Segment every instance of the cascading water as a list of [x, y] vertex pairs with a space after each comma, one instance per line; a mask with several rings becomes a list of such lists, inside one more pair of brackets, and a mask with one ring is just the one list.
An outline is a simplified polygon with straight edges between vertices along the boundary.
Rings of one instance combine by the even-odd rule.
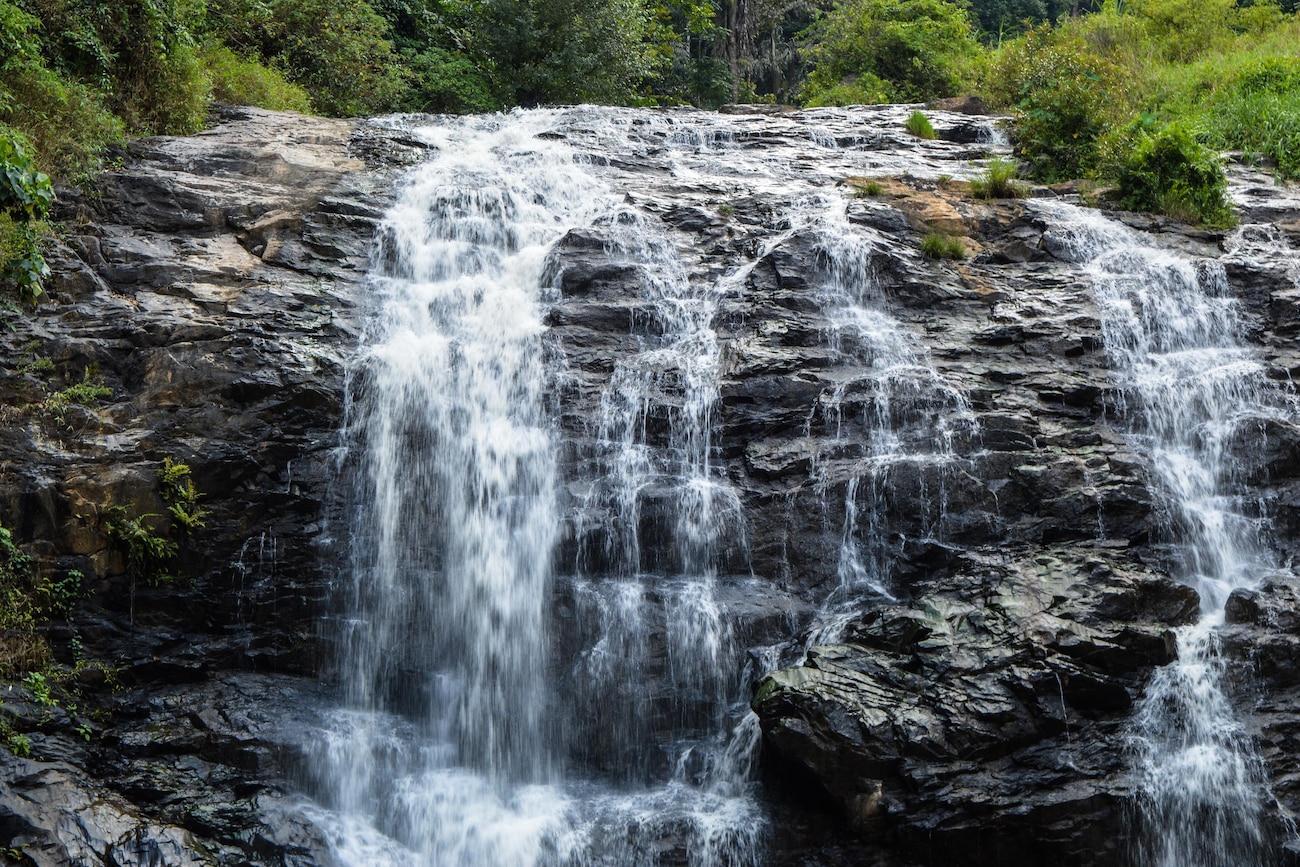
[[356, 451], [357, 502], [347, 615], [340, 625], [340, 678], [347, 701], [322, 749], [319, 773], [330, 805], [346, 819], [335, 846], [347, 864], [375, 858], [401, 864], [533, 864], [558, 845], [548, 836], [558, 824], [564, 801], [536, 789], [553, 778], [546, 678], [549, 554], [555, 539], [555, 443], [544, 409], [540, 276], [547, 248], [568, 226], [587, 221], [606, 201], [603, 187], [574, 165], [566, 148], [534, 139], [548, 119], [540, 116], [522, 120], [485, 119], [418, 128], [439, 155], [413, 174], [384, 226], [374, 286], [377, 314], [355, 374], [349, 439]]
[[[822, 113], [838, 132], [784, 120], [793, 142], [825, 148], [818, 165], [799, 159], [794, 147], [744, 150], [745, 118], [581, 107], [408, 125], [433, 153], [409, 178], [383, 229], [372, 282], [375, 312], [352, 375], [344, 461], [355, 483], [349, 577], [335, 624], [342, 703], [312, 746], [312, 805], [305, 808], [344, 865], [634, 867], [683, 862], [696, 867], [751, 867], [762, 861], [764, 812], [751, 790], [759, 728], [747, 705], [754, 655], [748, 663], [719, 589], [749, 581], [741, 505], [716, 457], [712, 437], [723, 357], [714, 327], [720, 299], [741, 291], [752, 264], [719, 266], [667, 227], [658, 203], [639, 201], [641, 173], [652, 172], [715, 197], [750, 195], [785, 204], [757, 234], [815, 233], [828, 263], [819, 299], [838, 311], [831, 340], [846, 358], [873, 363], [871, 454], [835, 456], [872, 466], [913, 452], [887, 423], [901, 412], [916, 414], [927, 438], [963, 408], [868, 296], [869, 252], [845, 218], [839, 180], [862, 162], [839, 141], [876, 145], [882, 137], [840, 111]], [[566, 374], [548, 345], [544, 323], [564, 268], [547, 251], [574, 228], [598, 239], [609, 265], [635, 275], [634, 350], [613, 358], [579, 455], [566, 452], [553, 411]], [[854, 472], [841, 572], [846, 595], [881, 577], [857, 552]], [[839, 419], [856, 384], [846, 382], [826, 410]], [[565, 618], [569, 649], [557, 654], [557, 616]], [[574, 562], [559, 562], [565, 532], [573, 533]]]
[[1045, 210], [1053, 226], [1046, 237], [1066, 256], [1087, 266], [1100, 307], [1105, 344], [1120, 377], [1133, 439], [1151, 456], [1154, 482], [1166, 508], [1167, 532], [1175, 544], [1175, 572], [1201, 594], [1200, 620], [1177, 631], [1178, 660], [1155, 673], [1136, 714], [1132, 741], [1138, 787], [1133, 857], [1136, 863], [1153, 867], [1242, 867], [1269, 863], [1261, 817], [1269, 796], [1258, 758], [1226, 695], [1215, 630], [1223, 623], [1225, 604], [1232, 590], [1253, 586], [1271, 565], [1260, 539], [1266, 524], [1242, 493], [1231, 443], [1241, 427], [1278, 414], [1284, 399], [1243, 341], [1241, 321], [1222, 266], [1210, 261], [1195, 262], [1142, 243], [1134, 233], [1096, 213], [1058, 207]]
[[[838, 640], [841, 629], [857, 615], [864, 595], [893, 600], [890, 578], [892, 555], [886, 547], [888, 528], [886, 493], [894, 469], [910, 464], [923, 485], [929, 468], [941, 483], [945, 469], [958, 461], [954, 445], [959, 434], [974, 435], [977, 425], [963, 394], [938, 373], [910, 333], [889, 312], [876, 286], [872, 258], [880, 243], [870, 233], [850, 226], [842, 199], [813, 198], [803, 202], [790, 219], [798, 232], [809, 236], [817, 251], [818, 273], [810, 275], [820, 306], [831, 322], [827, 339], [837, 358], [854, 371], [823, 396], [809, 424], [820, 423], [833, 431], [812, 472], [817, 485], [825, 490], [836, 477], [844, 483], [844, 497], [836, 585], [824, 603], [824, 611], [808, 642], [813, 644]], [[941, 501], [936, 511], [941, 520], [943, 509]], [[942, 489], [933, 493], [942, 501]]]
[[[762, 818], [745, 792], [753, 743], [739, 762], [729, 759], [729, 723], [745, 707], [731, 631], [714, 595], [724, 533], [734, 539], [740, 530], [738, 500], [712, 461], [711, 416], [717, 398], [719, 350], [713, 325], [718, 285], [711, 280], [692, 280], [666, 231], [631, 208], [622, 208], [596, 225], [610, 262], [635, 269], [653, 332], [642, 336], [640, 349], [617, 362], [592, 423], [593, 453], [585, 457], [594, 472], [581, 512], [603, 516], [597, 524], [580, 529], [584, 544], [594, 545], [603, 578], [579, 573], [573, 582], [580, 619], [595, 626], [572, 679], [571, 740], [585, 763], [644, 786], [667, 777], [666, 787], [605, 802], [587, 832], [602, 837], [598, 850], [614, 854], [611, 863], [654, 863], [649, 851], [661, 839], [681, 837], [694, 865], [746, 865], [757, 861]], [[645, 689], [658, 678], [668, 683], [675, 700], [668, 719]], [[642, 545], [642, 527], [656, 527], [653, 551]], [[656, 435], [652, 416], [665, 423]]]

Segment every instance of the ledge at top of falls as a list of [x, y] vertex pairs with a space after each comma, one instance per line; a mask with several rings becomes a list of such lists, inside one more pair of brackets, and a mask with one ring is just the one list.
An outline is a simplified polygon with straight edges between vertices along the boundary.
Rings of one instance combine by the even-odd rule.
[[[989, 151], [988, 118], [933, 112], [938, 142], [914, 140], [901, 127], [912, 106], [727, 117], [674, 109], [656, 115], [741, 134], [727, 146], [804, 148], [789, 167], [845, 201], [847, 223], [878, 240], [868, 260], [884, 306], [966, 404], [973, 423], [957, 432], [951, 460], [914, 452], [890, 466], [881, 510], [895, 600], [879, 600], [802, 660], [799, 635], [836, 581], [846, 489], [865, 458], [829, 423], [824, 407], [871, 409], [870, 361], [828, 341], [834, 325], [809, 275], [821, 267], [817, 239], [779, 222], [771, 186], [737, 177], [676, 177], [652, 138], [614, 154], [581, 121], [557, 131], [638, 208], [660, 220], [699, 276], [752, 263], [742, 282], [719, 296], [715, 325], [723, 358], [713, 430], [716, 457], [742, 504], [746, 550], [721, 565], [721, 595], [746, 646], [784, 646], [784, 666], [755, 686], [775, 807], [771, 864], [871, 864], [1115, 863], [1125, 797], [1124, 726], [1151, 670], [1174, 653], [1169, 628], [1194, 616], [1196, 595], [1171, 580], [1142, 457], [1124, 437], [1094, 301], [1075, 264], [1056, 257], [1048, 225], [1033, 201], [975, 202], [942, 177], [970, 178]], [[7, 688], [5, 720], [31, 737], [33, 757], [1, 762], [0, 826], [39, 864], [181, 862], [201, 846], [229, 862], [329, 864], [326, 844], [288, 808], [297, 728], [314, 724], [324, 652], [318, 642], [341, 532], [334, 485], [347, 358], [363, 328], [370, 247], [400, 174], [432, 147], [403, 123], [332, 120], [228, 108], [213, 129], [194, 137], [139, 140], [88, 192], [62, 194], [49, 303], [3, 330], [0, 517], [49, 569], [83, 571], [94, 590], [72, 621], [89, 656], [116, 660], [118, 692], [85, 674], [87, 699], [109, 710], [88, 745], [65, 714], [48, 720], [20, 687]], [[558, 294], [547, 310], [548, 340], [567, 366], [554, 391], [561, 464], [580, 455], [613, 366], [655, 331], [634, 271], [615, 259], [598, 230], [575, 228], [551, 252]], [[1277, 381], [1300, 373], [1300, 292], [1295, 261], [1300, 223], [1292, 193], [1237, 167], [1232, 178], [1246, 227], [1226, 237], [1140, 214], [1120, 217], [1159, 244], [1223, 264], [1260, 361]], [[1283, 809], [1300, 810], [1296, 750], [1300, 589], [1281, 572], [1230, 600], [1223, 640], [1240, 678], [1244, 722], [1259, 739]], [[177, 583], [135, 586], [95, 516], [106, 503], [162, 514], [155, 473], [166, 456], [189, 463], [211, 516], [182, 546]], [[1245, 482], [1270, 507], [1282, 558], [1300, 554], [1300, 438], [1294, 425], [1267, 421], [1240, 443]], [[566, 566], [581, 558], [582, 492], [567, 491], [556, 567], [555, 642], [574, 641]], [[46, 395], [89, 376], [113, 393], [55, 416], [41, 407]], [[931, 228], [965, 236], [971, 258], [955, 265], [922, 257], [918, 243]], [[880, 176], [882, 195], [858, 197], [839, 180]], [[655, 543], [655, 491], [646, 492], [644, 548]], [[591, 115], [636, 124], [637, 110], [591, 109]], [[92, 803], [98, 811], [75, 828], [62, 820]], [[798, 802], [826, 803], [827, 820]]]

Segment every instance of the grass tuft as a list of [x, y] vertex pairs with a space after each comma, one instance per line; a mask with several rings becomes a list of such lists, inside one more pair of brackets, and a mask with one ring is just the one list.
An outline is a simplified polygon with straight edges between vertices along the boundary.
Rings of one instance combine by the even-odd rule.
[[931, 123], [928, 118], [923, 112], [916, 110], [910, 115], [905, 123], [905, 127], [910, 134], [923, 139], [931, 140], [936, 138], [936, 133]]
[[961, 239], [938, 231], [933, 231], [926, 235], [920, 246], [921, 251], [927, 258], [936, 259], [962, 260], [966, 258], [967, 253], [966, 248]]
[[984, 175], [971, 181], [970, 188], [972, 196], [983, 199], [999, 199], [1022, 198], [1025, 194], [1023, 187], [1013, 181], [1019, 168], [1014, 161], [995, 158], [988, 162]]

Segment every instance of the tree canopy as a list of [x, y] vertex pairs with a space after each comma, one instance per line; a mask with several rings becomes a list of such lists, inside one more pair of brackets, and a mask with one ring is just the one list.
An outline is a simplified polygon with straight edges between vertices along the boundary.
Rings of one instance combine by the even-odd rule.
[[[483, 112], [519, 106], [584, 102], [715, 107], [727, 102], [800, 102], [810, 105], [912, 101], [976, 91], [1015, 116], [1015, 147], [1025, 172], [1044, 180], [1086, 176], [1128, 185], [1131, 200], [1202, 210], [1199, 195], [1169, 190], [1213, 175], [1203, 149], [1242, 149], [1269, 162], [1281, 177], [1300, 177], [1300, 0], [871, 0], [0, 0], [0, 139], [6, 170], [46, 172], [65, 184], [91, 175], [107, 152], [127, 135], [194, 132], [203, 126], [212, 100], [343, 116], [392, 112]], [[41, 222], [0, 211], [0, 264], [34, 263]]]

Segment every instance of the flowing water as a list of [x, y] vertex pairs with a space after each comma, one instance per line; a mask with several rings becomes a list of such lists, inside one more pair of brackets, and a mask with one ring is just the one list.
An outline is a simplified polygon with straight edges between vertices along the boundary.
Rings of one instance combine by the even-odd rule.
[[922, 501], [935, 500], [934, 520], [922, 530], [927, 536], [938, 531], [944, 512], [942, 482], [946, 470], [959, 462], [954, 446], [959, 436], [970, 438], [978, 429], [963, 393], [938, 374], [913, 334], [888, 312], [887, 304], [876, 283], [873, 258], [885, 241], [850, 225], [841, 201], [816, 200], [805, 203], [796, 223], [813, 238], [821, 268], [812, 276], [820, 306], [830, 321], [827, 341], [848, 373], [820, 401], [813, 420], [833, 430], [812, 474], [822, 489], [841, 479], [844, 487], [836, 586], [824, 601], [825, 613], [810, 642], [836, 641], [841, 627], [859, 611], [864, 596], [894, 601], [890, 578], [893, 555], [886, 545], [889, 534], [887, 491], [897, 468], [910, 465], [922, 486], [931, 475], [941, 484], [938, 490], [922, 493]]
[[[864, 601], [891, 599], [889, 491], [905, 478], [931, 507], [918, 524], [926, 537], [943, 534], [945, 472], [961, 471], [961, 447], [979, 441], [971, 410], [888, 308], [873, 279], [879, 237], [849, 219], [841, 177], [862, 173], [954, 174], [953, 162], [918, 142], [878, 147], [903, 116], [818, 112], [767, 120], [755, 148], [750, 118], [582, 107], [472, 118], [395, 122], [430, 146], [430, 159], [410, 173], [383, 226], [370, 285], [374, 311], [351, 375], [343, 461], [353, 485], [350, 545], [334, 634], [341, 702], [312, 743], [309, 817], [327, 836], [341, 864], [491, 867], [755, 867], [764, 861], [766, 812], [754, 789], [758, 726], [746, 703], [754, 679], [777, 663], [771, 649], [748, 648], [726, 593], [752, 588], [743, 510], [713, 440], [727, 353], [716, 329], [725, 302], [744, 293], [755, 264], [787, 244], [812, 249], [817, 267], [804, 276], [824, 320], [829, 382], [807, 421], [820, 443], [808, 480], [821, 495], [839, 557], [808, 641], [833, 641]], [[1150, 456], [1178, 574], [1202, 594], [1202, 617], [1178, 632], [1179, 660], [1156, 673], [1138, 711], [1132, 740], [1139, 799], [1134, 859], [1152, 867], [1263, 865], [1265, 788], [1258, 760], [1228, 701], [1215, 636], [1228, 595], [1270, 568], [1258, 509], [1242, 498], [1231, 444], [1243, 425], [1278, 412], [1283, 400], [1247, 347], [1222, 267], [1146, 247], [1133, 233], [1093, 213], [1041, 203], [1055, 253], [1082, 264], [1093, 281], [1133, 440]], [[564, 277], [566, 235], [576, 230], [599, 261], [634, 285], [627, 338], [599, 374], [573, 369], [546, 327]], [[681, 201], [706, 218], [745, 197], [769, 204], [761, 225], [729, 225], [724, 254], [697, 247], [664, 216]], [[583, 432], [562, 432], [563, 394], [593, 391]]]
[[483, 119], [417, 129], [438, 155], [412, 174], [384, 225], [373, 286], [376, 314], [354, 374], [348, 440], [357, 457], [350, 592], [338, 630], [345, 704], [319, 747], [318, 770], [330, 807], [342, 818], [324, 824], [338, 834], [333, 842], [344, 863], [529, 865], [566, 847], [565, 799], [549, 789], [554, 776], [554, 726], [548, 718], [546, 609], [551, 577], [548, 554], [555, 541], [555, 437], [545, 412], [540, 277], [548, 248], [571, 224], [589, 221], [608, 196], [603, 187], [573, 164], [564, 148], [533, 138], [543, 126]]
[[[870, 234], [848, 223], [839, 179], [884, 160], [936, 175], [954, 170], [930, 151], [953, 146], [900, 138], [912, 156], [868, 150], [885, 134], [838, 110], [780, 122], [789, 137], [747, 148], [751, 120], [690, 112], [654, 112], [580, 107], [474, 118], [395, 122], [430, 146], [430, 158], [410, 174], [380, 233], [370, 287], [374, 311], [350, 378], [344, 464], [353, 483], [350, 547], [334, 634], [341, 702], [312, 742], [309, 819], [323, 830], [342, 865], [633, 867], [667, 864], [745, 867], [763, 862], [766, 816], [753, 788], [759, 728], [747, 705], [749, 686], [775, 659], [743, 646], [722, 590], [752, 586], [741, 506], [712, 444], [724, 356], [714, 327], [722, 301], [741, 292], [755, 260], [780, 243], [810, 237], [825, 265], [816, 290], [831, 323], [827, 339], [846, 365], [871, 371], [824, 396], [821, 421], [842, 433], [821, 469], [834, 468], [846, 487], [836, 603], [888, 592], [888, 565], [858, 504], [880, 516], [889, 465], [947, 458], [952, 425], [967, 414], [960, 396], [941, 381], [872, 288]], [[550, 252], [574, 229], [595, 240], [605, 265], [634, 276], [629, 350], [614, 353], [580, 442], [563, 439], [556, 395], [584, 381], [547, 337], [547, 313], [560, 298], [565, 259]], [[668, 227], [645, 177], [709, 210], [744, 195], [779, 204], [760, 227], [751, 257], [713, 257]], [[891, 108], [881, 129], [902, 126]]]
[[1174, 573], [1200, 593], [1202, 611], [1196, 623], [1177, 630], [1178, 660], [1154, 673], [1134, 720], [1133, 751], [1138, 790], [1133, 845], [1135, 863], [1152, 867], [1243, 867], [1269, 863], [1262, 817], [1269, 796], [1260, 762], [1229, 701], [1216, 636], [1228, 597], [1235, 589], [1252, 587], [1272, 565], [1262, 540], [1267, 524], [1240, 484], [1241, 467], [1231, 448], [1242, 429], [1281, 412], [1285, 400], [1244, 341], [1240, 314], [1221, 264], [1194, 260], [1151, 246], [1134, 233], [1096, 213], [1059, 207], [1046, 209], [1053, 227], [1047, 234], [1062, 254], [1086, 265], [1100, 307], [1105, 345], [1119, 376], [1132, 438], [1150, 458], [1154, 487], [1164, 504], [1167, 537], [1173, 542]]

